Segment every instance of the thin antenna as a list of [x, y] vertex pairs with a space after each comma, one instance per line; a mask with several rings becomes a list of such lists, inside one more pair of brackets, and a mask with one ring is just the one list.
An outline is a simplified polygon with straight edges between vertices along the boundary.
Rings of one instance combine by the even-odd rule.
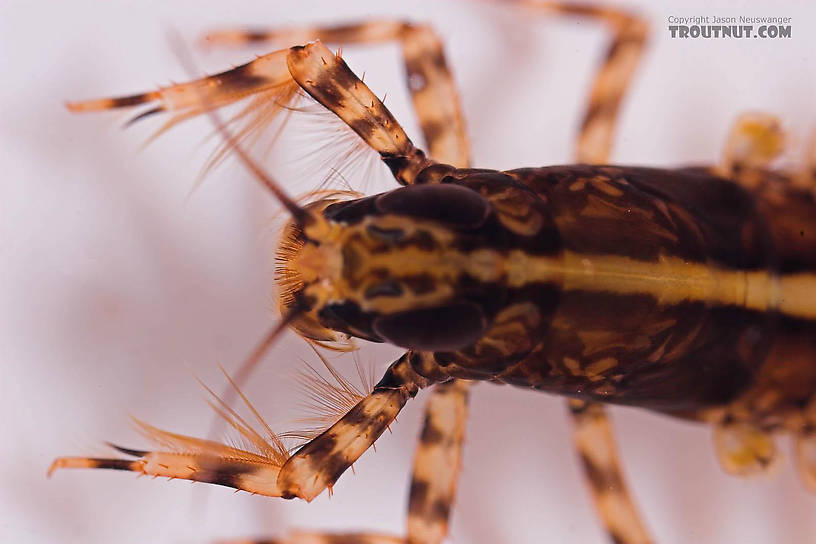
[[[300, 206], [284, 192], [280, 185], [269, 176], [242, 148], [226, 127], [217, 112], [203, 104], [207, 115], [229, 147], [264, 186], [268, 188], [285, 208], [291, 213], [295, 222], [301, 227], [305, 226], [312, 214]], [[234, 378], [234, 385], [240, 388], [278, 338], [303, 311], [303, 304], [296, 301], [281, 318], [280, 322], [271, 328], [237, 371]], [[171, 47], [190, 78], [196, 78], [198, 71], [190, 54], [177, 32], [171, 29], [167, 33]], [[221, 398], [228, 407], [235, 401], [235, 390], [227, 388]], [[216, 420], [210, 430], [210, 437], [219, 431], [219, 420]]]
[[[290, 213], [297, 224], [302, 227], [306, 224], [311, 216], [306, 210], [298, 205], [292, 198], [288, 196], [278, 183], [245, 152], [221, 120], [220, 115], [213, 109], [205, 107], [205, 112], [230, 149], [234, 152], [245, 166], [249, 169], [259, 182], [263, 184]], [[197, 78], [197, 68], [189, 52], [176, 31], [168, 30], [168, 37], [171, 47], [190, 78]]]
[[[271, 328], [237, 370], [233, 372], [231, 383], [237, 387], [232, 388], [226, 386], [220, 397], [226, 405], [231, 406], [236, 398], [236, 392], [245, 386], [246, 382], [277, 339], [300, 313], [300, 309], [296, 307], [282, 317], [281, 321]], [[224, 427], [222, 419], [214, 419], [207, 436], [211, 439], [216, 439]]]

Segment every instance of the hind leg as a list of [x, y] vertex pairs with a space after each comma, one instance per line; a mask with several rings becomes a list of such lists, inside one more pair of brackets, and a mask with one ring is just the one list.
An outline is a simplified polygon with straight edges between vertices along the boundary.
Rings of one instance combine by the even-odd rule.
[[757, 189], [767, 176], [767, 171], [773, 161], [783, 152], [786, 141], [786, 137], [780, 122], [777, 117], [763, 113], [753, 112], [741, 115], [734, 124], [726, 141], [722, 162], [717, 170], [719, 174], [739, 182], [743, 186], [750, 190]]
[[[626, 12], [600, 6], [526, 2], [525, 4], [559, 14], [586, 17], [606, 23], [612, 32], [612, 38], [604, 60], [593, 80], [588, 103], [574, 148], [575, 161], [593, 164], [608, 164], [615, 133], [619, 109], [645, 47], [648, 26], [644, 20]], [[596, 510], [607, 533], [612, 541], [629, 544], [644, 544], [652, 542], [628, 489], [622, 471], [609, 417], [602, 404], [571, 400], [568, 405], [574, 428], [573, 437]]]

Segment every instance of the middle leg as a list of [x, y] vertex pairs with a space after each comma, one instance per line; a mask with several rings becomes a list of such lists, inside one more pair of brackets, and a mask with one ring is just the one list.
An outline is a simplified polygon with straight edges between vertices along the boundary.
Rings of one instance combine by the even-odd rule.
[[[606, 56], [593, 81], [588, 104], [574, 149], [574, 156], [577, 161], [593, 164], [608, 163], [613, 142], [619, 108], [645, 46], [648, 26], [644, 20], [627, 12], [601, 6], [524, 2], [560, 14], [592, 18], [606, 23], [613, 34]], [[567, 403], [574, 427], [573, 438], [597, 512], [609, 537], [615, 542], [630, 544], [649, 544], [652, 540], [639, 515], [624, 478], [608, 413], [602, 404], [572, 400]]]

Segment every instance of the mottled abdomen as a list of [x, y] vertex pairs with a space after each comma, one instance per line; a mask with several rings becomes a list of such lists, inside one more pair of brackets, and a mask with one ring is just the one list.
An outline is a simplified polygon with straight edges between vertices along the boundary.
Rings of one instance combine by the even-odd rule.
[[[507, 173], [534, 190], [545, 203], [558, 232], [563, 250], [557, 257], [527, 257], [524, 263], [526, 288], [541, 293], [539, 308], [550, 308], [546, 331], [532, 342], [534, 347], [526, 358], [497, 370], [491, 360], [445, 354], [436, 357], [450, 375], [481, 378], [489, 370], [496, 380], [581, 398], [633, 405], [679, 413], [728, 404], [756, 388], [761, 378], [776, 382], [784, 378], [802, 385], [799, 392], [780, 391], [779, 396], [801, 399], [814, 390], [811, 368], [816, 364], [814, 319], [780, 298], [779, 285], [786, 285], [788, 265], [798, 258], [810, 271], [816, 248], [811, 237], [791, 242], [791, 219], [776, 218], [780, 213], [764, 196], [756, 197], [733, 182], [696, 169], [669, 170], [580, 165], [511, 171]], [[816, 221], [816, 204], [798, 193], [796, 224]], [[801, 253], [809, 247], [811, 255], [803, 260]]]
[[765, 183], [755, 190], [757, 207], [764, 217], [774, 250], [774, 268], [777, 274], [777, 288], [780, 293], [767, 356], [750, 386], [727, 407], [728, 416], [737, 420], [750, 421], [764, 428], [785, 428], [796, 431], [816, 421], [816, 199], [813, 191], [795, 187], [789, 179], [769, 173], [764, 174]]

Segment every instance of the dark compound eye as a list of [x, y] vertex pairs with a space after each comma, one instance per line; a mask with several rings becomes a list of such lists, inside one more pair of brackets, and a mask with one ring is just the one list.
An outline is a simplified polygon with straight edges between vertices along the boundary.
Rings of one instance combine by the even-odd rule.
[[490, 203], [476, 192], [463, 186], [448, 184], [438, 185], [415, 185], [393, 190], [377, 197], [375, 203], [376, 209], [380, 212], [406, 215], [431, 219], [450, 225], [457, 228], [468, 229], [476, 228], [483, 224], [491, 211]]
[[373, 196], [349, 201], [343, 201], [332, 204], [325, 209], [323, 213], [324, 217], [333, 221], [350, 224], [355, 224], [374, 211], [374, 204], [377, 196]]
[[425, 351], [451, 351], [470, 346], [482, 337], [486, 328], [486, 320], [480, 308], [472, 303], [464, 302], [441, 307], [407, 311], [378, 317], [374, 321], [372, 327], [375, 333], [387, 342], [407, 348]]
[[373, 334], [371, 322], [372, 320], [371, 315], [362, 311], [357, 304], [347, 301], [339, 303], [329, 304], [321, 309], [318, 315], [321, 325], [327, 328], [347, 333], [357, 337], [376, 342], [381, 342]]

